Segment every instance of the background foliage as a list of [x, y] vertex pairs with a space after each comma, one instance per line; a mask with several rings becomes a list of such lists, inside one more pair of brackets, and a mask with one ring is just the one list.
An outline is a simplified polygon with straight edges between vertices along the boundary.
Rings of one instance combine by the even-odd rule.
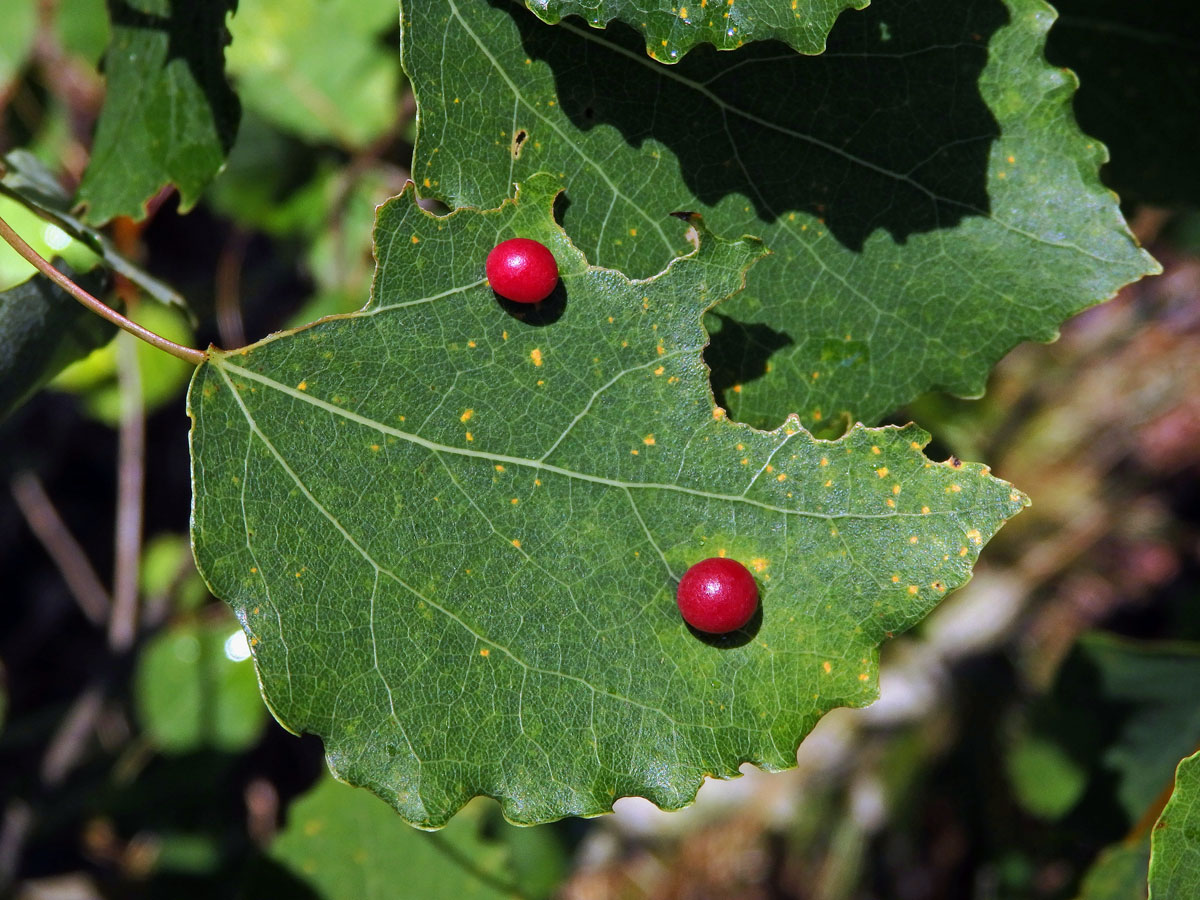
[[[299, 897], [423, 896], [1072, 897], [1145, 896], [1148, 866], [1156, 898], [1195, 883], [1186, 763], [1169, 806], [1174, 766], [1200, 743], [1195, 704], [1197, 620], [1200, 304], [1193, 130], [1200, 15], [1180, 3], [1062, 5], [1059, 25], [1045, 4], [893, 2], [841, 13], [823, 56], [801, 57], [777, 41], [717, 54], [695, 13], [615, 3], [576, 19], [569, 5], [528, 10], [498, 4], [413, 3], [402, 49], [394, 4], [276, 3], [201, 4], [10, 0], [0, 41], [0, 150], [27, 149], [45, 172], [11, 156], [0, 213], [41, 250], [84, 272], [101, 258], [124, 274], [108, 295], [137, 319], [185, 344], [239, 347], [277, 329], [361, 306], [372, 277], [371, 230], [377, 204], [399, 192], [412, 169], [422, 203], [493, 207], [539, 169], [565, 183], [557, 218], [588, 260], [646, 277], [687, 248], [668, 212], [699, 209], [724, 237], [756, 233], [773, 249], [747, 292], [711, 316], [713, 385], [736, 419], [775, 426], [795, 406], [808, 424], [836, 437], [850, 420], [918, 422], [935, 435], [929, 454], [983, 460], [1035, 500], [995, 541], [973, 581], [883, 654], [883, 699], [865, 711], [831, 713], [802, 746], [797, 770], [707, 785], [692, 810], [668, 815], [622, 800], [614, 817], [517, 830], [488, 801], [476, 801], [436, 836], [412, 830], [374, 798], [323, 778], [322, 746], [266, 721], [238, 624], [195, 573], [187, 544], [187, 423], [181, 413], [186, 364], [118, 340], [70, 367], [0, 424], [0, 461], [12, 501], [0, 506], [0, 554], [9, 602], [0, 611], [0, 889], [21, 896], [207, 896], [272, 892]], [[1023, 345], [1000, 361], [978, 403], [925, 391], [979, 392], [993, 361], [1021, 338], [1048, 338], [1066, 317], [1150, 269], [1095, 174], [1104, 150], [1074, 129], [1073, 117], [1114, 156], [1101, 174], [1166, 272], [1070, 322], [1057, 345]], [[741, 40], [770, 34], [809, 54], [822, 47], [838, 3], [804, 33], [769, 30], [771, 4], [747, 4]], [[49, 378], [65, 357], [40, 348], [14, 366], [17, 336], [4, 342], [14, 399]], [[28, 319], [30, 286], [3, 294], [3, 333], [41, 340], [49, 331]], [[29, 271], [0, 247], [3, 286], [22, 283]], [[427, 885], [411, 880], [414, 859], [438, 877]], [[656, 40], [669, 67], [641, 56]]]

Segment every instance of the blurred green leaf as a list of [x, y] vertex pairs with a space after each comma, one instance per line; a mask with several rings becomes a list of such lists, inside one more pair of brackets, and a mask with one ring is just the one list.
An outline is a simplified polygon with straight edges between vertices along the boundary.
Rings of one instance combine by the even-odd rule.
[[[116, 347], [111, 343], [97, 349], [61, 372], [50, 385], [53, 389], [80, 394], [85, 413], [114, 428], [121, 418], [123, 400], [117, 378]], [[142, 341], [136, 341], [136, 353], [141, 377], [143, 405], [147, 411], [153, 411], [178, 398], [193, 371], [192, 365]], [[130, 318], [150, 330], [181, 345], [191, 345], [193, 333], [179, 310], [145, 302], [137, 310], [129, 313]]]
[[[23, 149], [15, 149], [3, 157], [3, 177], [0, 181], [0, 192], [23, 206], [37, 212], [50, 223], [37, 221], [44, 240], [55, 226], [73, 241], [100, 257], [109, 268], [128, 279], [157, 301], [181, 309], [190, 316], [190, 311], [184, 298], [173, 289], [124, 257], [104, 233], [86, 224], [71, 213], [72, 200], [63, 190], [53, 172], [33, 154]], [[67, 244], [59, 251], [72, 263], [78, 265], [71, 256], [73, 244]], [[30, 233], [38, 234], [30, 224]], [[46, 255], [35, 243], [34, 248]]]
[[[561, 850], [547, 828], [519, 829], [502, 822], [492, 801], [478, 800], [462, 810], [445, 829], [434, 834], [414, 829], [366, 791], [355, 789], [326, 777], [290, 807], [286, 827], [270, 848], [270, 857], [283, 864], [321, 900], [458, 900], [498, 898], [538, 898], [548, 896], [562, 868]], [[265, 893], [247, 892], [253, 896], [269, 896], [271, 884], [264, 884]], [[539, 860], [540, 870], [527, 868], [532, 860]]]
[[1083, 636], [1062, 666], [1051, 694], [1034, 709], [1032, 730], [1039, 740], [1048, 741], [1088, 773], [1090, 789], [1112, 791], [1111, 799], [1125, 816], [1126, 826], [1137, 821], [1164, 790], [1179, 759], [1200, 744], [1200, 706], [1195, 699], [1200, 693], [1200, 643], [1140, 643], [1094, 631]]
[[206, 748], [229, 752], [243, 751], [256, 742], [264, 727], [266, 714], [260, 699], [253, 668], [247, 655], [236, 661], [229, 655], [240, 656], [238, 645], [245, 647], [241, 632], [232, 620], [220, 622], [194, 622], [177, 625], [151, 639], [139, 657], [134, 686], [135, 701], [144, 731], [165, 754], [183, 754]]
[[641, 36], [616, 23], [601, 33], [569, 20], [548, 29], [515, 3], [404, 0], [403, 60], [417, 98], [420, 127], [412, 170], [421, 192], [457, 207], [492, 208], [535, 171], [554, 173], [565, 187], [562, 224], [592, 262], [646, 278], [683, 250], [666, 217], [675, 210], [700, 211], [716, 234], [759, 236], [773, 253], [750, 272], [746, 289], [721, 307], [707, 356], [719, 397], [737, 420], [767, 428], [794, 411], [809, 428], [874, 421], [930, 388], [978, 396], [995, 361], [1022, 339], [1050, 340], [1063, 320], [1158, 267], [1136, 244], [1097, 173], [1105, 150], [1080, 132], [1071, 115], [1074, 78], [1046, 63], [1041, 50], [1054, 13], [1040, 0], [879, 2], [840, 18], [823, 55], [807, 58], [762, 41], [725, 54], [699, 46], [673, 67], [647, 59]]
[[1082, 795], [1087, 783], [1087, 773], [1079, 763], [1071, 758], [1065, 750], [1053, 741], [1025, 734], [1020, 736], [1012, 746], [1008, 748], [1005, 760], [1009, 779], [1020, 802], [1026, 810], [1042, 819], [1056, 820], [1069, 811]]
[[1171, 900], [1200, 896], [1200, 751], [1179, 762], [1174, 791], [1153, 829], [1149, 871], [1150, 900]]
[[104, 0], [55, 0], [54, 29], [64, 50], [94, 65], [99, 63], [111, 39], [111, 30], [108, 14]]
[[34, 37], [36, 33], [38, 0], [6, 0], [0, 17], [0, 95], [3, 95], [9, 84], [18, 74], [31, 53]]
[[1085, 876], [1076, 900], [1144, 900], [1147, 896], [1147, 868], [1150, 852], [1150, 843], [1148, 839], [1134, 844], [1117, 844], [1104, 849]]
[[1073, 68], [1082, 83], [1075, 99], [1075, 112], [1082, 129], [1106, 143], [1112, 157], [1104, 170], [1105, 180], [1126, 199], [1170, 206], [1200, 205], [1200, 6], [1189, 0], [1054, 0], [1060, 16], [1048, 37], [1047, 58], [1055, 64]]
[[[0, 386], [0, 421], [67, 366], [111, 339], [116, 332], [115, 327], [86, 308], [43, 275], [37, 274], [28, 281], [0, 293]], [[93, 294], [103, 293], [107, 278], [103, 270], [95, 270], [78, 277], [60, 262], [59, 269]]]
[[99, 225], [120, 214], [141, 220], [146, 214], [146, 205], [163, 186], [173, 184], [179, 190], [181, 211], [189, 209], [220, 168], [234, 140], [239, 114], [238, 102], [224, 76], [224, 48], [228, 41], [225, 17], [236, 8], [237, 0], [111, 0], [112, 38], [104, 62], [107, 87], [90, 158], [79, 189], [79, 199], [87, 205], [86, 221]]
[[362, 148], [394, 125], [398, 112], [400, 76], [398, 55], [382, 40], [382, 33], [398, 28], [399, 16], [397, 0], [242, 0], [231, 25], [234, 39], [228, 55], [229, 72], [236, 77], [239, 95], [245, 105], [277, 125], [313, 141], [332, 141], [348, 148]]

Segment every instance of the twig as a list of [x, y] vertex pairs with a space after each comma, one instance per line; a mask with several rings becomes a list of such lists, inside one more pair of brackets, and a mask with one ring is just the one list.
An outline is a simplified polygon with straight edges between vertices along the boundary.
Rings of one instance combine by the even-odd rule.
[[4, 892], [10, 885], [15, 876], [25, 842], [33, 824], [33, 814], [31, 808], [25, 801], [15, 798], [8, 803], [0, 823], [0, 893]]
[[223, 345], [229, 347], [240, 347], [246, 344], [240, 302], [240, 280], [246, 251], [247, 237], [241, 229], [235, 228], [223, 247], [217, 262], [215, 277], [215, 308], [218, 330]]
[[93, 731], [103, 708], [104, 690], [99, 682], [89, 685], [75, 700], [61, 721], [44, 754], [40, 769], [42, 781], [47, 787], [58, 787], [83, 756], [87, 748], [87, 738]]
[[139, 582], [139, 564], [141, 553], [143, 517], [145, 434], [145, 417], [142, 388], [135, 344], [126, 336], [119, 334], [117, 344], [117, 370], [123, 409], [119, 433], [117, 506], [116, 510], [113, 603], [108, 632], [109, 647], [120, 654], [131, 647], [136, 637]]
[[199, 365], [207, 359], [207, 352], [182, 346], [154, 333], [123, 316], [76, 284], [56, 269], [28, 245], [4, 220], [0, 217], [0, 235], [16, 252], [48, 278], [90, 310], [116, 325], [125, 331], [154, 346], [194, 365]]
[[111, 603], [107, 592], [83, 550], [61, 518], [37, 476], [31, 472], [26, 471], [17, 474], [12, 480], [10, 489], [18, 508], [32, 531], [53, 561], [85, 616], [95, 625], [102, 627], [108, 618]]

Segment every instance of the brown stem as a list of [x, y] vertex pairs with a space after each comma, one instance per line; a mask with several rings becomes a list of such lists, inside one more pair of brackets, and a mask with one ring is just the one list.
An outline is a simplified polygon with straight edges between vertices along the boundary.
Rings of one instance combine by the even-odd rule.
[[110, 649], [118, 653], [126, 652], [133, 644], [137, 631], [139, 576], [143, 522], [145, 439], [145, 414], [142, 388], [135, 344], [126, 336], [119, 336], [117, 344], [118, 358], [118, 378], [123, 408], [119, 431], [117, 504], [115, 528], [115, 552], [112, 612], [109, 621], [108, 637]]
[[123, 316], [76, 284], [56, 269], [28, 245], [4, 220], [0, 217], [0, 235], [16, 252], [48, 278], [90, 310], [138, 338], [193, 365], [199, 365], [207, 359], [207, 352], [182, 346], [154, 333]]

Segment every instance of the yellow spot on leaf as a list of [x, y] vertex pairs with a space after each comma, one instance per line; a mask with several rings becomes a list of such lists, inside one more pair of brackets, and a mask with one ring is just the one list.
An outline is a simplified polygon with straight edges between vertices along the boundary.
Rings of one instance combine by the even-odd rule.
[[926, 506], [922, 506], [921, 511], [922, 515], [927, 515], [931, 513], [930, 507]]
[[821, 467], [828, 466], [829, 462], [828, 458], [822, 457], [819, 464]]
[[918, 586], [914, 585], [908, 585], [907, 589], [908, 593], [912, 595], [916, 595], [919, 591]]
[[822, 664], [823, 671], [827, 674], [831, 673], [832, 669], [832, 664], [828, 661], [824, 661]]
[[787, 473], [780, 473], [777, 477], [777, 481], [782, 482], [787, 479]]
[[661, 365], [654, 370], [654, 375], [659, 376], [663, 375], [665, 371], [664, 367]]
[[471, 432], [467, 432], [466, 431], [465, 436], [466, 441], [471, 442], [474, 440], [473, 435]]
[[714, 406], [713, 408], [712, 415], [714, 420], [723, 420], [726, 416], [726, 412], [723, 408]]
[[894, 583], [899, 583], [900, 579], [901, 580], [899, 575], [894, 573], [891, 577], [891, 581]]
[[518, 505], [520, 501], [519, 502], [519, 498], [513, 497], [515, 498], [511, 498], [510, 503], [513, 505]]
[[768, 560], [764, 558], [759, 557], [751, 559], [751, 566], [755, 571], [760, 573], [764, 571], [768, 564]]
[[498, 464], [494, 467], [496, 472], [501, 472], [505, 471], [505, 467], [502, 465]]
[[982, 542], [981, 532], [977, 529], [972, 529], [967, 532], [966, 536], [974, 543], [978, 544]]
[[374, 452], [378, 452], [380, 449], [380, 445], [378, 444], [372, 444], [371, 446], [370, 444], [370, 449]]
[[888, 467], [882, 467], [875, 471], [877, 475], [880, 479], [886, 477], [889, 473]]
[[535, 348], [535, 349], [531, 351], [530, 356], [535, 366], [539, 367], [543, 364], [542, 355], [540, 349]]
[[918, 543], [918, 537], [914, 535], [909, 538], [909, 542], [910, 544], [914, 544]]
[[717, 555], [721, 558], [725, 558], [727, 554], [726, 548], [720, 548]]
[[297, 386], [297, 389], [301, 391], [307, 391], [307, 384], [306, 380], [302, 380]]
[[872, 453], [876, 455], [880, 455], [881, 451], [879, 447], [877, 446], [872, 446], [871, 449]]
[[490, 654], [490, 650], [487, 648], [482, 648], [480, 651], [480, 656], [487, 658]]
[[474, 416], [474, 409], [469, 408], [464, 411], [460, 417], [460, 422], [465, 423]]
[[521, 542], [517, 539], [512, 539], [511, 544], [516, 548], [520, 549], [521, 545]]
[[647, 434], [643, 439], [643, 443], [648, 446], [654, 446], [656, 442], [653, 434]]

